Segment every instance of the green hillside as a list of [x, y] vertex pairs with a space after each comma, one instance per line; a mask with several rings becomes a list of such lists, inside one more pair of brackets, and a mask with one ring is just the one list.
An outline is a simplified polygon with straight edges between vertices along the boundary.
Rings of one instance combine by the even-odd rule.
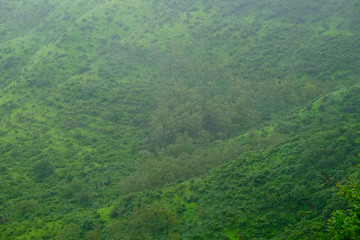
[[335, 183], [344, 182], [347, 177], [358, 179], [355, 166], [358, 162], [360, 127], [359, 97], [360, 53], [360, 3], [355, 0], [302, 1], [284, 0], [255, 1], [245, 0], [199, 1], [181, 0], [22, 0], [16, 1], [2, 0], [0, 7], [0, 239], [329, 239], [327, 220], [334, 209], [345, 208], [347, 202], [337, 199]]
[[[150, 218], [148, 211], [152, 211], [159, 204], [172, 214], [176, 220], [170, 223], [171, 229], [184, 239], [240, 239], [240, 235], [245, 239], [329, 239], [326, 222], [333, 210], [344, 207], [345, 202], [336, 197], [336, 189], [333, 184], [343, 181], [344, 173], [354, 180], [359, 181], [359, 173], [354, 166], [360, 162], [357, 154], [360, 150], [358, 135], [360, 128], [358, 110], [347, 108], [359, 104], [358, 100], [352, 101], [359, 93], [360, 87], [338, 91], [319, 99], [307, 108], [278, 121], [274, 124], [232, 139], [210, 153], [228, 159], [219, 167], [214, 169], [204, 176], [184, 182], [180, 181], [167, 187], [119, 198], [114, 206], [112, 211], [121, 211], [120, 215], [110, 215], [115, 219], [120, 219], [125, 226], [119, 239], [126, 238], [129, 230], [131, 235], [141, 233], [140, 226], [133, 223], [133, 218]], [[147, 225], [141, 229], [154, 239], [161, 239], [166, 237], [165, 227], [154, 234]]]

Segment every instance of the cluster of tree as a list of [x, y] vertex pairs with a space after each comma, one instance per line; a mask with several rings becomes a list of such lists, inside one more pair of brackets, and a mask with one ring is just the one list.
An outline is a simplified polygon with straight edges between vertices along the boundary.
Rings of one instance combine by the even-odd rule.
[[221, 140], [238, 135], [242, 132], [257, 127], [266, 120], [270, 120], [272, 115], [283, 112], [310, 101], [323, 92], [325, 87], [321, 83], [309, 80], [302, 85], [298, 86], [293, 82], [287, 80], [281, 81], [276, 80], [261, 82], [250, 82], [240, 79], [226, 80], [224, 86], [220, 86], [219, 79], [213, 81], [209, 81], [206, 85], [201, 85], [193, 87], [186, 86], [186, 80], [180, 80], [169, 86], [160, 87], [158, 95], [157, 108], [154, 112], [151, 117], [150, 127], [151, 131], [148, 138], [152, 151], [165, 148], [182, 141], [187, 138], [195, 145], [205, 145], [215, 140]]
[[[346, 210], [337, 210], [333, 212], [331, 217], [328, 221], [330, 226], [329, 230], [332, 235], [332, 240], [355, 240], [359, 238], [360, 234], [360, 185], [357, 183], [348, 179], [350, 182], [347, 186], [341, 185], [337, 185], [339, 190], [338, 194], [342, 197], [346, 199], [350, 205], [350, 208]], [[358, 167], [360, 170], [360, 165]]]
[[[169, 150], [173, 143], [154, 154], [144, 151], [140, 160], [143, 165], [139, 167], [139, 173], [126, 179], [120, 185], [126, 193], [149, 189], [175, 181], [180, 178], [185, 179], [190, 176], [185, 174], [185, 169], [197, 176], [202, 173], [198, 169], [205, 169], [211, 157], [225, 164], [201, 178], [197, 184], [188, 183], [190, 189], [180, 189], [179, 181], [164, 189], [173, 189], [174, 194], [166, 193], [154, 198], [161, 199], [166, 206], [170, 203], [176, 211], [178, 221], [184, 223], [174, 226], [182, 233], [182, 237], [191, 232], [189, 236], [208, 239], [216, 235], [219, 239], [226, 238], [223, 234], [224, 229], [235, 229], [233, 234], [247, 238], [271, 238], [277, 236], [281, 239], [298, 239], [304, 237], [323, 239], [329, 239], [325, 220], [330, 216], [332, 210], [343, 203], [333, 199], [334, 189], [323, 177], [329, 175], [337, 182], [344, 178], [337, 170], [347, 169], [355, 163], [354, 152], [358, 151], [356, 141], [359, 125], [354, 117], [342, 125], [345, 115], [352, 116], [358, 112], [354, 109], [350, 111], [344, 101], [357, 102], [357, 87], [344, 92], [341, 91], [319, 99], [299, 113], [282, 120], [273, 122], [273, 127], [250, 132], [223, 144], [215, 141], [217, 148], [203, 147], [202, 155], [194, 140], [189, 140], [190, 144], [183, 148], [184, 154], [175, 154]], [[347, 221], [348, 216], [356, 216], [355, 212], [342, 216], [336, 215], [339, 226], [344, 226], [341, 221]], [[193, 225], [193, 229], [183, 228], [179, 225]], [[194, 223], [190, 216], [200, 216]], [[137, 199], [128, 200], [135, 205]], [[196, 211], [190, 204], [197, 206]], [[276, 211], [285, 212], [279, 215]], [[141, 193], [145, 196], [149, 191]], [[187, 168], [188, 163], [193, 168]], [[156, 194], [157, 190], [150, 191]], [[358, 229], [356, 224], [353, 228]], [[235, 161], [225, 161], [230, 159]]]
[[[16, 3], [10, 1], [0, 3], [0, 85], [2, 89], [0, 112], [0, 173], [0, 238], [38, 238], [78, 239], [161, 238], [179, 238], [175, 232], [191, 239], [225, 238], [224, 225], [230, 231], [235, 226], [226, 219], [241, 224], [240, 231], [251, 237], [273, 237], [288, 221], [295, 225], [284, 231], [284, 238], [299, 239], [310, 220], [296, 223], [292, 210], [286, 212], [289, 216], [278, 216], [275, 210], [260, 217], [253, 216], [261, 211], [278, 206], [278, 201], [289, 203], [289, 209], [299, 209], [299, 216], [308, 211], [325, 208], [330, 195], [323, 192], [314, 171], [309, 171], [309, 166], [330, 169], [348, 162], [343, 157], [354, 149], [351, 141], [358, 128], [331, 126], [334, 130], [321, 139], [300, 145], [302, 150], [293, 145], [282, 156], [276, 156], [277, 148], [260, 155], [249, 155], [240, 159], [246, 166], [226, 165], [243, 153], [277, 146], [281, 143], [314, 135], [331, 123], [348, 125], [350, 120], [359, 119], [359, 89], [352, 89], [339, 106], [335, 97], [323, 98], [310, 106], [312, 100], [350, 80], [358, 81], [358, 41], [359, 18], [354, 12], [355, 0], [346, 1], [330, 0], [325, 4], [321, 1], [294, 1], [202, 0], [151, 0], [135, 4], [131, 1], [68, 0], [58, 1], [39, 0], [32, 2], [23, 0]], [[189, 195], [166, 198], [177, 202], [139, 203], [128, 209], [114, 221], [96, 223], [101, 217], [94, 213], [122, 195], [117, 186], [119, 181], [124, 194], [151, 189], [171, 183], [179, 193], [178, 182], [198, 176], [223, 163], [231, 170], [222, 169], [200, 191], [189, 190]], [[301, 119], [289, 119], [280, 123], [270, 122], [309, 103]], [[250, 207], [240, 202], [247, 196], [253, 197]], [[237, 216], [238, 209], [230, 204], [245, 207], [241, 217]], [[283, 160], [282, 164], [270, 170], [264, 168]], [[267, 120], [270, 126], [259, 131], [254, 129], [264, 125]], [[144, 225], [134, 213], [150, 221]], [[321, 224], [310, 229], [323, 233]], [[96, 220], [79, 221], [85, 215]], [[252, 235], [251, 229], [257, 229], [260, 235]], [[312, 197], [306, 189], [316, 189]], [[294, 172], [304, 178], [291, 178]], [[211, 204], [203, 199], [217, 199]], [[194, 207], [199, 200], [202, 193], [202, 203]], [[188, 229], [180, 225], [196, 227]], [[289, 165], [299, 159], [295, 166]]]
[[[255, 83], [251, 83], [241, 79], [225, 81], [227, 86], [220, 85], [220, 79], [214, 78], [205, 84], [201, 83], [192, 87], [187, 80], [181, 79], [163, 85], [158, 89], [157, 107], [151, 116], [149, 125], [144, 135], [148, 135], [145, 146], [145, 150], [141, 151], [142, 155], [138, 162], [138, 170], [136, 174], [127, 178], [120, 183], [121, 187], [125, 192], [129, 192], [147, 189], [173, 182], [179, 179], [187, 179], [201, 174], [231, 158], [244, 149], [238, 146], [227, 146], [226, 150], [214, 152], [211, 148], [222, 141], [258, 127], [266, 121], [270, 120], [272, 115], [289, 109], [314, 99], [324, 89], [320, 83], [309, 81], [303, 85], [297, 86], [289, 81], [271, 81]], [[281, 141], [281, 133], [272, 135], [272, 142]], [[259, 144], [259, 139], [255, 140], [254, 146]]]
[[125, 217], [122, 212], [122, 209], [115, 208], [116, 213], [112, 214], [112, 222], [105, 227], [101, 224], [91, 225], [88, 229], [75, 223], [70, 223], [57, 233], [56, 240], [75, 240], [79, 239], [94, 240], [107, 239], [116, 240], [127, 239], [132, 240], [149, 239], [157, 239], [164, 236], [171, 240], [179, 240], [180, 236], [179, 234], [172, 232], [172, 227], [177, 222], [175, 213], [169, 210], [159, 203], [154, 202], [152, 203], [142, 203], [138, 206], [134, 207], [130, 213]]

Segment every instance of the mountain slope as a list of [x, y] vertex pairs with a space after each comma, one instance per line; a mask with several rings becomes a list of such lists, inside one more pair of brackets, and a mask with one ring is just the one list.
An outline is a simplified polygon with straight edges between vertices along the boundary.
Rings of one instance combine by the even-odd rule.
[[[112, 225], [108, 215], [119, 196], [158, 187], [199, 176], [231, 159], [237, 159], [239, 152], [252, 155], [253, 148], [265, 149], [291, 141], [298, 132], [287, 129], [300, 128], [281, 119], [301, 108], [305, 108], [318, 98], [341, 88], [350, 87], [359, 82], [359, 4], [355, 1], [288, 1], [283, 0], [261, 1], [193, 1], [143, 0], [129, 1], [79, 0], [73, 1], [45, 0], [1, 1], [0, 6], [0, 193], [0, 225], [2, 237], [22, 239], [38, 238], [51, 239], [64, 233], [63, 228], [80, 226], [81, 237], [91, 230], [103, 230]], [[355, 92], [334, 106], [344, 105], [345, 110], [326, 113], [337, 117], [318, 117], [314, 125], [311, 117], [301, 119], [310, 136], [321, 130], [320, 125], [334, 122], [345, 125], [357, 120], [356, 87]], [[256, 136], [256, 129], [276, 123], [280, 131], [272, 137], [257, 142], [256, 138], [244, 137], [244, 145], [230, 147], [225, 143], [238, 136]], [[283, 227], [274, 227], [274, 234], [264, 233], [268, 236], [277, 236]], [[206, 210], [219, 201], [211, 202], [202, 201]], [[176, 227], [178, 233], [186, 237], [186, 230]], [[342, 149], [347, 144], [354, 144], [350, 141], [338, 142]], [[273, 125], [261, 134], [266, 135], [272, 131]], [[340, 169], [348, 167], [332, 161]], [[220, 175], [215, 169], [209, 176]], [[325, 114], [312, 110], [315, 116]], [[254, 237], [254, 233], [246, 229], [248, 235]], [[185, 215], [179, 218], [188, 221], [189, 217]], [[229, 232], [236, 229], [232, 226], [227, 226]], [[347, 127], [357, 130], [355, 124]], [[219, 224], [221, 216], [214, 217]], [[164, 200], [161, 206], [169, 207]]]
[[[183, 183], [179, 182], [166, 187], [120, 198], [114, 208], [121, 216], [109, 214], [115, 219], [119, 218], [125, 225], [123, 232], [117, 236], [124, 237], [133, 234], [139, 234], [137, 226], [133, 224], [133, 218], [146, 219], [153, 206], [160, 204], [173, 214], [177, 220], [169, 223], [171, 231], [179, 233], [182, 239], [241, 239], [239, 235], [244, 239], [329, 239], [326, 222], [333, 210], [346, 204], [337, 198], [334, 184], [343, 181], [345, 175], [358, 182], [360, 176], [354, 167], [359, 163], [358, 154], [360, 147], [357, 139], [360, 130], [358, 110], [347, 108], [358, 105], [358, 100], [353, 99], [359, 92], [359, 87], [342, 90], [321, 98], [305, 109], [273, 124], [257, 131], [234, 138], [217, 150], [230, 157], [222, 166], [214, 169], [204, 176]], [[156, 239], [165, 238], [166, 232], [164, 228], [151, 233], [151, 228], [144, 228], [142, 233]]]

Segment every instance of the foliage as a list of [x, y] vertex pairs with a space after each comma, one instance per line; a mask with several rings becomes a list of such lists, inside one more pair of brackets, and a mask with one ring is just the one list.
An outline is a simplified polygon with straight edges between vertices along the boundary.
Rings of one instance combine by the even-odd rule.
[[76, 224], [70, 224], [66, 226], [65, 227], [65, 228], [61, 230], [58, 234], [56, 238], [56, 240], [72, 240], [79, 239], [80, 237], [81, 230], [80, 229]]
[[37, 176], [41, 179], [42, 179], [54, 173], [54, 170], [50, 162], [46, 160], [42, 160], [42, 161], [35, 165], [34, 167], [34, 171]]
[[[0, 1], [0, 239], [201, 239], [274, 238], [281, 239], [329, 239], [324, 222], [334, 208], [341, 207], [342, 202], [333, 197], [334, 189], [322, 181], [321, 175], [326, 174], [341, 182], [342, 177], [337, 171], [350, 171], [354, 162], [355, 140], [359, 132], [359, 43], [359, 5], [357, 0], [302, 1], [286, 0], [253, 1], [249, 0], [197, 0], [137, 0], [21, 0]], [[145, 225], [134, 213], [150, 220]]]
[[331, 217], [328, 221], [330, 225], [330, 229], [329, 230], [333, 235], [332, 239], [358, 239], [360, 232], [360, 186], [354, 182], [350, 182], [349, 186], [338, 185], [339, 190], [338, 194], [343, 197], [347, 199], [351, 206], [351, 209], [345, 210], [347, 211], [342, 210], [338, 210], [333, 212]]

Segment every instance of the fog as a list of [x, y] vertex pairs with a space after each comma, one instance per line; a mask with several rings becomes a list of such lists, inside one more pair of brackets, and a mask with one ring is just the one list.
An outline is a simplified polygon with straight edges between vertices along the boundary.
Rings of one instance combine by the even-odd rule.
[[[359, 172], [355, 167], [358, 162], [360, 125], [359, 106], [360, 6], [357, 0], [300, 1], [290, 0], [270, 0], [266, 1], [236, 0], [211, 1], [205, 0], [26, 0], [13, 1], [0, 0], [0, 238], [7, 239], [329, 239], [357, 239], [358, 220], [344, 225], [345, 216], [356, 216], [357, 206], [338, 196], [337, 191], [346, 196], [358, 188]], [[348, 208], [348, 212], [334, 212]], [[336, 187], [337, 183], [348, 187]]]

